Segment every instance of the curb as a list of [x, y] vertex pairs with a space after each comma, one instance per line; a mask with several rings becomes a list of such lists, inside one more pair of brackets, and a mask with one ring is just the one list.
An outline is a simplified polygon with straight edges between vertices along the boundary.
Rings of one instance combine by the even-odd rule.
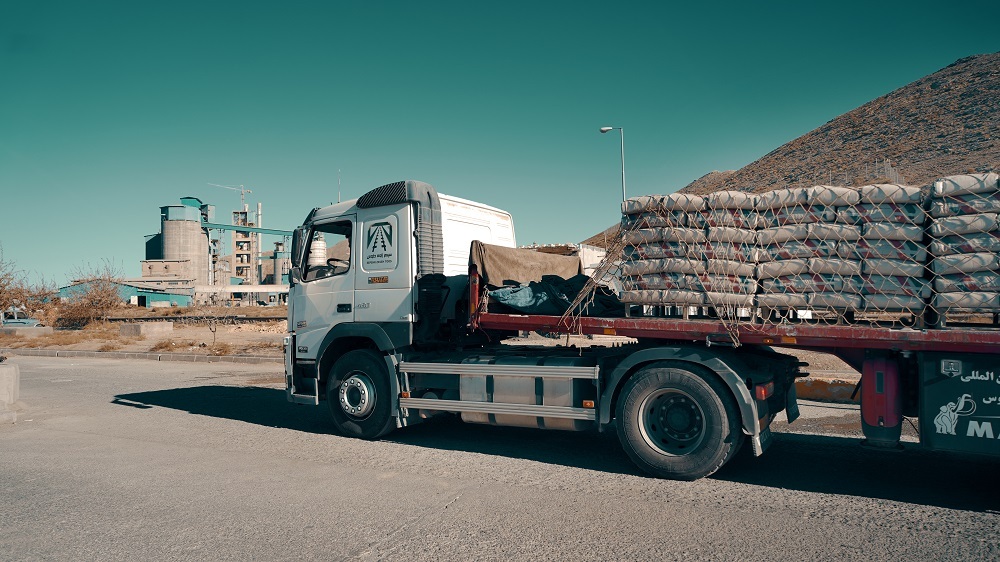
[[852, 401], [851, 396], [858, 384], [859, 378], [852, 379], [847, 377], [824, 377], [811, 376], [797, 379], [795, 383], [797, 398], [825, 402], [860, 404], [860, 392]]
[[162, 353], [82, 351], [14, 348], [0, 348], [0, 353], [12, 355], [69, 358], [74, 357], [120, 359], [142, 359], [156, 361], [171, 361], [209, 363], [214, 362], [222, 362], [246, 364], [283, 363], [283, 357], [253, 356], [215, 356], [192, 354]]

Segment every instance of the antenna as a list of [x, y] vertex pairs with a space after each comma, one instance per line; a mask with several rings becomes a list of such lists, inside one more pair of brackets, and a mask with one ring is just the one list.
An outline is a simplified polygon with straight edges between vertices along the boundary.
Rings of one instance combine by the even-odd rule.
[[208, 183], [207, 185], [223, 188], [229, 189], [235, 191], [239, 191], [241, 196], [241, 210], [245, 205], [245, 194], [253, 194], [252, 190], [245, 189], [244, 185], [234, 186], [216, 184], [212, 183]]

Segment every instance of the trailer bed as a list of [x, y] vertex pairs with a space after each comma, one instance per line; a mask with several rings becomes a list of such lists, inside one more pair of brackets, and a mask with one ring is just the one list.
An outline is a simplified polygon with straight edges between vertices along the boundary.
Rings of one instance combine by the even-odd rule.
[[[900, 351], [941, 351], [979, 353], [1000, 353], [1000, 329], [960, 327], [925, 329], [875, 327], [866, 325], [831, 325], [800, 323], [774, 324], [756, 324], [740, 322], [735, 327], [736, 338], [741, 345], [752, 344], [821, 350], [848, 349], [882, 349]], [[571, 328], [558, 316], [487, 313], [478, 314], [478, 326], [484, 329], [527, 331], [620, 336], [645, 339], [700, 342], [710, 345], [733, 345], [733, 338], [730, 334], [734, 327], [717, 320], [702, 320], [649, 317], [615, 318], [580, 317]]]

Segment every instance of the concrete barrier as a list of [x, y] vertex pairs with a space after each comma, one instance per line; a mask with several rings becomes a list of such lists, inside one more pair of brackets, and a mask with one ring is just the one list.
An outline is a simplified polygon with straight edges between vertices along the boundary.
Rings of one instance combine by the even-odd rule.
[[155, 335], [168, 333], [173, 331], [173, 322], [141, 322], [137, 323], [124, 324], [120, 326], [120, 336], [127, 337], [133, 337]]
[[12, 409], [14, 402], [18, 401], [19, 391], [19, 367], [15, 364], [11, 364], [5, 363], [0, 365], [0, 423], [12, 423], [16, 422], [16, 413]]
[[0, 334], [7, 335], [11, 335], [25, 337], [34, 337], [51, 334], [53, 333], [53, 327], [4, 327], [0, 329]]
[[841, 376], [812, 376], [796, 379], [796, 393], [798, 398], [825, 402], [844, 403], [860, 403], [860, 392], [854, 399], [850, 398], [860, 379], [860, 375], [854, 376], [849, 375]]

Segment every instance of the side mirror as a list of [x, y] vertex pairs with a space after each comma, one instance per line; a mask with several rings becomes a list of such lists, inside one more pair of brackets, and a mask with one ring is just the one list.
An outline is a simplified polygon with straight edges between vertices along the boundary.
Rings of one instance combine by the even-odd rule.
[[289, 271], [289, 286], [301, 283], [301, 271], [299, 267], [292, 267]]

